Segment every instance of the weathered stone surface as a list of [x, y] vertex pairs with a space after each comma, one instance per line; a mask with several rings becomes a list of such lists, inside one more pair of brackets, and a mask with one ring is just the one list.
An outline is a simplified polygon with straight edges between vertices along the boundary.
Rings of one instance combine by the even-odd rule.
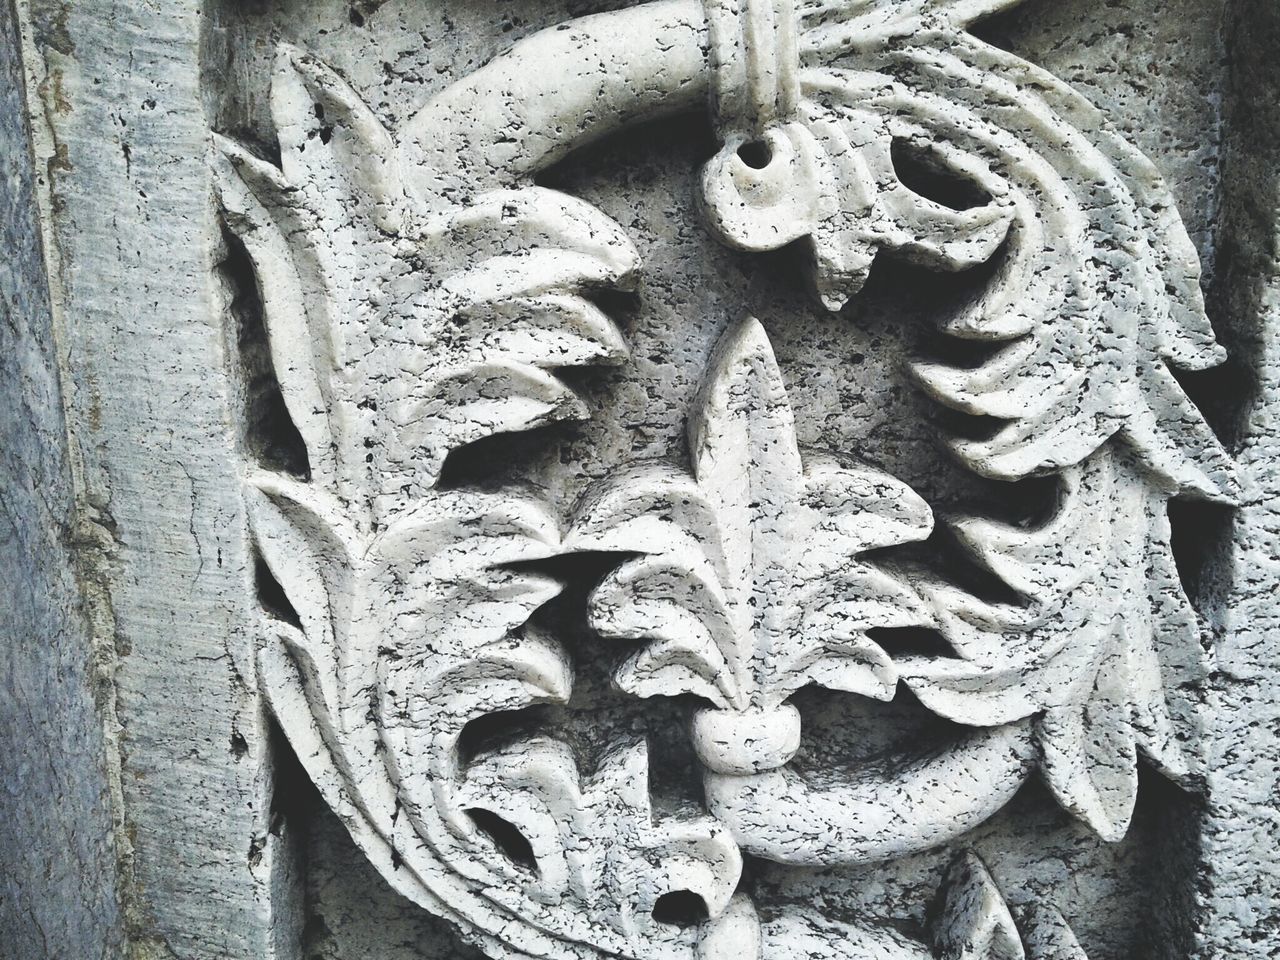
[[1233, 440], [1241, 467], [1251, 481], [1231, 531], [1210, 528], [1204, 542], [1203, 607], [1214, 629], [1217, 675], [1208, 712], [1211, 719], [1208, 796], [1201, 855], [1207, 890], [1203, 898], [1202, 956], [1263, 954], [1280, 941], [1280, 876], [1258, 852], [1276, 846], [1276, 812], [1280, 788], [1280, 754], [1274, 733], [1280, 728], [1280, 689], [1275, 674], [1280, 634], [1276, 631], [1277, 519], [1277, 432], [1280, 420], [1276, 325], [1280, 320], [1280, 116], [1277, 97], [1256, 94], [1280, 85], [1280, 68], [1273, 53], [1280, 42], [1280, 11], [1271, 3], [1243, 3], [1233, 10], [1226, 35], [1237, 64], [1229, 94], [1222, 175], [1221, 268], [1215, 284], [1228, 343], [1235, 357], [1231, 379], [1218, 382], [1224, 434]]
[[[1280, 19], [1262, 3], [950, 0], [666, 0], [651, 3], [221, 0], [149, 10], [35, 0], [19, 9], [45, 240], [53, 312], [24, 308], [21, 343], [60, 338], [17, 361], [60, 406], [16, 421], [21, 468], [9, 485], [29, 500], [39, 474], [64, 493], [50, 516], [21, 508], [20, 536], [49, 543], [19, 565], [31, 605], [16, 626], [80, 638], [52, 655], [21, 644], [18, 678], [50, 676], [79, 651], [81, 676], [40, 706], [91, 731], [65, 759], [87, 812], [73, 816], [91, 889], [123, 911], [45, 908], [70, 937], [131, 946], [142, 957], [836, 958], [1255, 957], [1275, 949], [1275, 870], [1257, 852], [1274, 842], [1276, 672], [1266, 625], [1274, 614], [1272, 381], [1280, 83], [1265, 52]], [[15, 903], [33, 902], [31, 872], [51, 857], [26, 854]], [[49, 792], [20, 785], [25, 810]]]
[[0, 599], [0, 895], [0, 937], [6, 957], [114, 957], [122, 945], [109, 793], [116, 778], [109, 765], [103, 730], [113, 696], [107, 659], [94, 648], [87, 602], [77, 587], [77, 574], [88, 576], [98, 537], [108, 534], [75, 509], [59, 371], [61, 346], [50, 307], [37, 208], [37, 175], [31, 153], [18, 23], [8, 3], [0, 6], [0, 154], [7, 158], [0, 186], [0, 395]]
[[288, 838], [272, 835], [264, 726], [253, 689], [248, 617], [254, 608], [229, 398], [238, 390], [229, 368], [225, 302], [216, 257], [219, 229], [210, 198], [206, 127], [198, 86], [200, 20], [195, 4], [150, 8], [36, 2], [25, 6], [26, 62], [38, 168], [47, 171], [45, 240], [56, 314], [64, 319], [62, 384], [77, 470], [79, 511], [92, 531], [81, 588], [94, 606], [94, 632], [110, 660], [115, 714], [105, 722], [118, 755], [115, 841], [130, 944], [144, 957], [269, 956], [280, 912], [288, 915], [288, 896], [272, 896], [276, 851]]

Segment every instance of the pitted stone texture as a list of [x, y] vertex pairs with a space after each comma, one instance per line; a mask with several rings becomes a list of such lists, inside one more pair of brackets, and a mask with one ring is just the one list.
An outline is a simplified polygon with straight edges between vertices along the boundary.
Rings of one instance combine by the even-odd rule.
[[[1264, 955], [1274, 932], [1265, 874], [1247, 848], [1266, 844], [1274, 753], [1255, 738], [1274, 698], [1264, 638], [1242, 627], [1268, 620], [1267, 402], [1249, 410], [1241, 370], [1265, 376], [1274, 206], [1265, 117], [1251, 127], [1270, 15], [1242, 4], [979, 0], [665, 0], [648, 4], [407, 0], [174, 3], [162, 13], [39, 0], [28, 63], [47, 118], [47, 251], [66, 325], [64, 384], [76, 480], [67, 512], [105, 536], [74, 555], [111, 561], [78, 580], [112, 673], [121, 752], [109, 758], [129, 938], [141, 956], [390, 957], [688, 960], [1191, 957]], [[1200, 263], [1232, 365], [1225, 376], [1200, 296]], [[1243, 484], [1188, 392], [1244, 461]], [[1224, 544], [1235, 500], [1244, 504], [1238, 558]], [[1205, 686], [1211, 639], [1225, 658]]]
[[[692, 727], [710, 809], [747, 851], [778, 862], [862, 864], [928, 850], [994, 816], [1038, 765], [1057, 802], [1110, 843], [1127, 834], [1138, 795], [1138, 754], [1187, 788], [1202, 770], [1195, 702], [1203, 672], [1198, 626], [1175, 570], [1165, 503], [1176, 495], [1231, 502], [1238, 490], [1229, 459], [1168, 368], [1205, 369], [1222, 361], [1203, 308], [1197, 256], [1159, 172], [1058, 79], [965, 33], [970, 22], [1014, 5], [1003, 0], [821, 7], [670, 0], [543, 29], [392, 122], [342, 74], [301, 46], [278, 44], [269, 84], [272, 126], [253, 149], [220, 138], [218, 187], [224, 219], [251, 262], [281, 398], [296, 431], [299, 477], [269, 469], [249, 476], [253, 537], [288, 611], [263, 623], [258, 673], [273, 714], [321, 793], [390, 882], [494, 954], [679, 956], [718, 950], [747, 914], [728, 901], [740, 869], [723, 834], [697, 818], [666, 821], [649, 804], [648, 753], [611, 738], [608, 719], [574, 711], [574, 664], [537, 612], [566, 586], [534, 572], [537, 562], [589, 553], [646, 555], [613, 572], [590, 600], [592, 624], [603, 635], [649, 644], [615, 674], [620, 693], [709, 700]], [[1013, 521], [988, 512], [950, 525], [987, 587], [950, 581], [930, 552], [883, 553], [929, 536], [930, 508], [892, 474], [801, 457], [786, 380], [765, 327], [687, 295], [637, 255], [625, 225], [532, 179], [554, 162], [632, 122], [690, 108], [708, 94], [721, 150], [698, 181], [701, 218], [727, 246], [761, 255], [800, 240], [821, 305], [832, 315], [863, 290], [876, 252], [897, 253], [928, 277], [1001, 262], [925, 300], [946, 338], [911, 373], [932, 401], [1001, 424], [984, 435], [954, 427], [948, 441], [963, 471], [1002, 485], [1055, 473], [1060, 490]], [[677, 466], [645, 468], [571, 456], [554, 435], [532, 434], [494, 464], [494, 436], [592, 415], [593, 385], [563, 368], [628, 362], [620, 337], [583, 290], [640, 288], [626, 312], [666, 311], [663, 343], [681, 345], [691, 319], [698, 400], [688, 399], [689, 449], [659, 449]], [[846, 757], [827, 770], [804, 767], [801, 713], [787, 700], [808, 685], [890, 700], [899, 678], [929, 712], [977, 731], [905, 753]], [[549, 729], [469, 748], [468, 734], [485, 716], [550, 705]], [[790, 282], [767, 299], [779, 341], [825, 319], [796, 305], [803, 292]], [[662, 927], [664, 899], [697, 896], [710, 919], [690, 935]], [[951, 650], [919, 655], [874, 641], [904, 627], [928, 630]], [[569, 501], [599, 471], [621, 471], [562, 535]], [[645, 380], [637, 400], [681, 421], [665, 376]], [[880, 445], [844, 432], [836, 448], [883, 460]], [[941, 172], [969, 185], [939, 201], [922, 193]], [[654, 251], [681, 245], [667, 218], [650, 242]], [[771, 284], [793, 273], [794, 260], [763, 261]], [[939, 474], [937, 449], [921, 446], [922, 474]], [[878, 295], [888, 303], [906, 275], [888, 272]], [[883, 360], [905, 365], [913, 352], [906, 337]], [[776, 930], [759, 941], [761, 956], [786, 949]], [[961, 345], [974, 340], [999, 344], [973, 359]], [[704, 334], [729, 324], [709, 358]], [[886, 567], [860, 563], [865, 551], [881, 550]], [[603, 207], [633, 193], [603, 188]]]

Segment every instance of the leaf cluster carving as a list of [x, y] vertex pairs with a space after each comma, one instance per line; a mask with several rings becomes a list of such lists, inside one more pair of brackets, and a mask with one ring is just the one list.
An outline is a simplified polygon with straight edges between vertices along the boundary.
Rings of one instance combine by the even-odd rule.
[[[963, 269], [987, 261], [1003, 246], [998, 273], [981, 295], [945, 323], [945, 334], [992, 345], [990, 356], [975, 367], [929, 362], [913, 367], [918, 381], [937, 401], [967, 414], [992, 418], [1000, 429], [983, 439], [952, 437], [950, 446], [966, 465], [983, 475], [1009, 480], [1075, 465], [1118, 432], [1166, 490], [1230, 501], [1237, 491], [1229, 458], [1168, 370], [1212, 368], [1224, 359], [1203, 309], [1199, 261], [1166, 185], [1150, 161], [1110, 129], [1100, 111], [1056, 77], [963, 32], [970, 22], [1014, 4], [1014, 0], [871, 3], [798, 3], [797, 66], [775, 84], [791, 111], [750, 127], [728, 117], [724, 147], [702, 172], [709, 224], [731, 245], [765, 251], [807, 237], [814, 250], [817, 291], [828, 307], [836, 310], [862, 285], [876, 250], [889, 249], [940, 271]], [[893, 169], [894, 144], [971, 183], [990, 200], [959, 212], [911, 191]], [[764, 138], [775, 158], [759, 171], [738, 155], [748, 137]], [[762, 4], [743, 29], [766, 30]]]
[[581, 401], [553, 372], [558, 368], [624, 360], [627, 350], [614, 324], [583, 295], [594, 288], [627, 286], [639, 263], [634, 246], [617, 225], [583, 201], [539, 187], [484, 192], [461, 203], [430, 206], [407, 197], [390, 133], [344, 81], [312, 57], [283, 45], [272, 83], [272, 106], [282, 152], [280, 169], [224, 138], [218, 138], [219, 192], [223, 209], [257, 269], [278, 376], [289, 412], [306, 443], [313, 480], [356, 505], [368, 500], [368, 522], [406, 508], [433, 487], [448, 451], [483, 437], [587, 415]]
[[935, 623], [961, 658], [903, 664], [904, 680], [929, 708], [964, 723], [999, 724], [1043, 711], [1035, 727], [1047, 781], [1062, 803], [1107, 839], [1119, 839], [1126, 831], [1136, 798], [1138, 750], [1174, 781], [1185, 782], [1198, 770], [1199, 731], [1192, 711], [1178, 691], [1197, 686], [1207, 671], [1198, 622], [1179, 580], [1172, 554], [1166, 499], [1125, 453], [1110, 445], [1063, 476], [1057, 512], [1042, 527], [1026, 529], [974, 518], [957, 519], [951, 527], [972, 558], [1025, 599], [1019, 604], [991, 603], [931, 578], [915, 579], [936, 615]]
[[695, 742], [705, 763], [722, 773], [749, 773], [785, 764], [798, 745], [798, 717], [785, 699], [808, 683], [887, 700], [897, 684], [893, 661], [865, 634], [869, 627], [909, 625], [924, 619], [918, 602], [904, 586], [857, 557], [865, 551], [925, 538], [932, 527], [928, 506], [901, 482], [869, 468], [812, 455], [803, 463], [780, 374], [764, 329], [749, 319], [723, 337], [689, 429], [694, 475], [658, 463], [626, 472], [583, 506], [568, 544], [576, 550], [644, 551], [609, 575], [591, 598], [592, 626], [603, 635], [646, 640], [649, 644], [620, 669], [618, 685], [639, 697], [681, 691], [702, 696], [718, 709], [698, 715]]
[[[912, 376], [941, 405], [995, 422], [992, 433], [947, 439], [963, 467], [1003, 482], [1052, 473], [1060, 479], [1057, 509], [1039, 526], [940, 516], [967, 554], [1018, 599], [994, 601], [911, 564], [864, 556], [930, 536], [931, 509], [901, 481], [846, 457], [800, 450], [782, 376], [762, 325], [748, 318], [723, 335], [689, 422], [689, 471], [665, 461], [630, 465], [588, 495], [567, 532], [538, 489], [447, 489], [440, 481], [447, 454], [473, 441], [589, 413], [557, 370], [626, 360], [624, 339], [588, 294], [635, 283], [639, 255], [620, 227], [583, 201], [533, 185], [520, 118], [469, 106], [466, 131], [523, 167], [507, 171], [423, 148], [422, 135], [452, 102], [447, 92], [394, 135], [337, 74], [303, 51], [282, 45], [271, 88], [279, 167], [220, 137], [214, 159], [223, 216], [254, 264], [281, 394], [308, 452], [307, 478], [255, 471], [246, 478], [252, 536], [297, 619], [264, 618], [260, 686], [304, 765], [367, 855], [398, 890], [459, 926], [494, 957], [769, 958], [794, 955], [971, 958], [1084, 957], [1065, 920], [1050, 908], [1019, 925], [981, 862], [962, 858], [944, 886], [942, 917], [929, 947], [892, 929], [784, 910], [763, 920], [738, 887], [743, 850], [788, 863], [867, 863], [941, 845], [992, 816], [1038, 767], [1062, 805], [1109, 841], [1124, 836], [1135, 803], [1139, 754], [1182, 784], [1198, 775], [1194, 685], [1205, 669], [1196, 619], [1174, 566], [1166, 504], [1175, 495], [1230, 502], [1238, 491], [1229, 458], [1172, 374], [1221, 362], [1199, 289], [1199, 264], [1167, 188], [1149, 161], [1109, 129], [1096, 109], [1052, 76], [963, 32], [969, 23], [1018, 0], [672, 0], [580, 22], [569, 38], [525, 40], [524, 58], [554, 42], [586, 66], [645, 76], [648, 83], [534, 93], [533, 118], [573, 120], [539, 136], [547, 158], [625, 118], [708, 87], [723, 146], [701, 175], [706, 223], [727, 244], [756, 252], [807, 241], [820, 300], [835, 312], [857, 292], [882, 249], [946, 272], [998, 261], [988, 287], [944, 323], [943, 333], [989, 346], [981, 363], [915, 362]], [[633, 696], [699, 696], [692, 727], [710, 813], [654, 809], [645, 744], [620, 743], [588, 770], [565, 743], [540, 734], [469, 757], [459, 746], [469, 723], [494, 713], [568, 701], [575, 677], [566, 652], [535, 615], [564, 585], [529, 564], [581, 550], [626, 554], [589, 600], [596, 632], [642, 643], [615, 678]], [[901, 682], [931, 711], [971, 728], [963, 742], [889, 764], [813, 777], [793, 768], [801, 721], [789, 698], [805, 684], [890, 700]], [[969, 181], [986, 200], [959, 211], [914, 193], [896, 173], [895, 148]], [[872, 639], [877, 628], [933, 628], [955, 658], [893, 657]], [[654, 908], [673, 891], [700, 896], [710, 919], [690, 929], [658, 922]], [[523, 94], [517, 55], [477, 71], [476, 88]], [[655, 42], [618, 53], [607, 36], [621, 21], [650, 26]], [[520, 834], [529, 856], [515, 856], [482, 827], [497, 820]], [[743, 147], [764, 144], [768, 162], [748, 163]]]
[[895, 960], [1086, 960], [1086, 956], [1070, 926], [1054, 906], [1033, 902], [1010, 906], [983, 861], [972, 851], [964, 851], [955, 859], [943, 877], [936, 898], [936, 917], [930, 926], [928, 943], [909, 937], [888, 924], [842, 921], [784, 912], [763, 921], [744, 898], [735, 898], [722, 931], [734, 935], [739, 955], [820, 957], [837, 956], [888, 958]]
[[966, 852], [953, 863], [941, 892], [941, 916], [935, 932], [935, 951], [939, 960], [1086, 960], [1085, 955], [1072, 931], [1055, 908], [1038, 906], [1030, 909], [1022, 932], [984, 863], [973, 852]]
[[[282, 395], [307, 447], [309, 480], [257, 471], [248, 480], [254, 541], [297, 614], [298, 624], [272, 619], [258, 662], [264, 690], [305, 767], [366, 852], [398, 889], [462, 926], [495, 955], [689, 957], [701, 932], [658, 923], [651, 914], [658, 897], [675, 890], [696, 894], [719, 913], [736, 884], [742, 860], [726, 831], [705, 815], [658, 815], [649, 804], [644, 744], [628, 748], [587, 776], [563, 744], [540, 739], [466, 761], [458, 745], [467, 723], [491, 713], [569, 699], [573, 675], [562, 647], [527, 622], [563, 586], [552, 578], [511, 567], [560, 553], [560, 525], [535, 490], [439, 490], [440, 469], [448, 451], [485, 436], [584, 415], [583, 403], [552, 372], [559, 367], [620, 360], [626, 351], [613, 323], [582, 295], [593, 287], [626, 284], [636, 265], [635, 249], [616, 225], [582, 201], [538, 187], [483, 193], [466, 203], [420, 206], [405, 194], [387, 130], [342, 80], [310, 56], [284, 46], [273, 78], [272, 102], [282, 152], [279, 169], [223, 138], [218, 141], [219, 193], [226, 218], [255, 264]], [[498, 855], [472, 814], [485, 811], [516, 819], [536, 853], [532, 870]]]
[[[755, 114], [720, 110], [724, 147], [702, 173], [709, 225], [732, 245], [765, 251], [806, 236], [813, 249], [817, 292], [832, 310], [861, 286], [875, 251], [886, 248], [939, 270], [961, 269], [998, 256], [996, 275], [977, 297], [943, 322], [944, 334], [988, 345], [985, 358], [973, 367], [943, 360], [913, 363], [913, 376], [935, 401], [992, 425], [981, 437], [951, 436], [949, 446], [964, 467], [1009, 482], [1052, 472], [1062, 475], [1062, 499], [1052, 520], [1033, 531], [978, 518], [946, 520], [965, 551], [1023, 600], [999, 605], [911, 570], [900, 571], [917, 588], [958, 659], [902, 664], [902, 679], [933, 711], [967, 724], [990, 727], [1031, 718], [1047, 781], [1063, 804], [1109, 840], [1125, 834], [1135, 801], [1139, 750], [1168, 775], [1185, 782], [1194, 769], [1195, 724], [1180, 692], [1204, 675], [1198, 627], [1173, 565], [1165, 505], [1173, 495], [1232, 502], [1239, 491], [1230, 459], [1170, 370], [1202, 370], [1224, 359], [1205, 314], [1198, 259], [1166, 185], [1149, 160], [1111, 130], [1098, 110], [1056, 78], [963, 32], [968, 22], [1012, 4], [1005, 2], [848, 3], [796, 4], [797, 32], [789, 38], [767, 5], [742, 0], [742, 34], [721, 42], [732, 60], [737, 43], [777, 52], [779, 66], [767, 84], [750, 77], [728, 95], [755, 97]], [[912, 192], [893, 170], [895, 145], [981, 190], [988, 202], [957, 212]], [[741, 144], [752, 137], [771, 147], [772, 160], [759, 171], [740, 157]], [[780, 51], [794, 45], [790, 66]]]

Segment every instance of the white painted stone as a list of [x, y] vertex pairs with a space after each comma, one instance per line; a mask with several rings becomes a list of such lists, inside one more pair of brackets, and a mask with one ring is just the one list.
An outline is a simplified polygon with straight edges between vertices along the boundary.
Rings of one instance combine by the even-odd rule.
[[[1108, 118], [1110, 88], [1092, 76], [1075, 86], [991, 37], [1057, 23], [1052, 12], [1017, 0], [670, 0], [569, 10], [547, 0], [495, 27], [487, 3], [178, 3], [154, 17], [33, 0], [19, 10], [44, 204], [51, 317], [24, 325], [59, 338], [56, 378], [44, 358], [18, 364], [59, 382], [67, 417], [25, 418], [18, 448], [61, 429], [49, 474], [93, 539], [62, 554], [46, 543], [54, 604], [11, 621], [40, 630], [89, 627], [79, 644], [100, 659], [102, 742], [76, 760], [78, 801], [89, 817], [113, 810], [111, 862], [92, 889], [120, 906], [104, 955], [126, 940], [140, 957], [401, 957], [680, 960], [1099, 960], [1130, 955], [1263, 957], [1277, 941], [1274, 866], [1230, 840], [1237, 822], [1260, 844], [1276, 835], [1241, 750], [1256, 750], [1274, 780], [1275, 754], [1239, 717], [1271, 718], [1280, 680], [1229, 611], [1270, 616], [1269, 407], [1224, 443], [1194, 401], [1194, 374], [1225, 362], [1201, 292], [1216, 212], [1198, 167], [1165, 182], [1169, 140]], [[1207, 563], [1206, 580], [1244, 579], [1245, 594], [1198, 590], [1173, 500], [1227, 518], [1243, 504], [1247, 538]], [[1265, 294], [1221, 297], [1234, 346], [1242, 323], [1262, 331], [1241, 361], [1273, 401], [1265, 343], [1276, 321]], [[1233, 226], [1264, 281], [1279, 274], [1266, 229], [1249, 227]], [[1235, 132], [1240, 168], [1273, 153]], [[1153, 40], [1116, 54], [1128, 76]], [[1217, 136], [1198, 113], [1176, 129]], [[1197, 33], [1197, 64], [1220, 53]]]

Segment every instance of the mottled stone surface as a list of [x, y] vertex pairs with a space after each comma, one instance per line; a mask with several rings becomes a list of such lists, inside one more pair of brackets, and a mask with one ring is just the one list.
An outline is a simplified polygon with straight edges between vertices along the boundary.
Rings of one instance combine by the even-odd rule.
[[46, 221], [41, 225], [61, 328], [62, 389], [77, 462], [75, 497], [90, 540], [76, 547], [84, 566], [80, 582], [111, 681], [115, 716], [103, 722], [115, 750], [116, 863], [102, 864], [122, 889], [128, 941], [138, 957], [268, 957], [277, 916], [288, 912], [289, 896], [270, 896], [282, 838], [273, 834], [264, 776], [266, 744], [246, 656], [244, 617], [252, 602], [252, 569], [242, 528], [228, 397], [237, 389], [224, 361], [228, 337], [216, 257], [219, 231], [209, 198], [207, 131], [200, 104], [198, 46], [200, 23], [195, 4], [168, 4], [162, 9], [39, 2], [21, 6], [37, 167], [45, 172]]
[[[884, 565], [933, 616], [951, 609], [930, 578], [959, 568], [955, 550], [928, 529], [959, 510], [1032, 528], [1056, 502], [1054, 482], [939, 446], [938, 432], [955, 426], [910, 375], [921, 355], [974, 367], [989, 355], [932, 332], [992, 278], [954, 253], [923, 267], [881, 249], [864, 287], [838, 312], [813, 299], [807, 238], [761, 254], [729, 248], [736, 226], [712, 209], [701, 171], [733, 124], [689, 97], [674, 114], [614, 132], [538, 171], [536, 182], [586, 203], [511, 199], [402, 261], [387, 239], [406, 229], [382, 208], [375, 230], [362, 220], [386, 170], [340, 166], [383, 126], [399, 137], [426, 103], [525, 38], [575, 17], [638, 6], [629, 2], [222, 0], [143, 6], [27, 0], [8, 34], [0, 141], [24, 159], [3, 184], [5, 351], [0, 363], [4, 575], [19, 599], [0, 613], [6, 648], [0, 728], [0, 795], [6, 797], [0, 930], [18, 957], [473, 959], [511, 946], [544, 957], [636, 956], [806, 958], [1010, 957], [1019, 937], [1033, 956], [1260, 958], [1278, 949], [1275, 803], [1279, 779], [1275, 529], [1277, 264], [1280, 16], [1263, 0], [1029, 0], [976, 25], [975, 34], [1072, 84], [1162, 173], [1203, 267], [1209, 315], [1228, 364], [1178, 379], [1240, 466], [1240, 509], [1187, 497], [1194, 482], [1155, 484], [1111, 443], [1089, 451], [1084, 512], [1133, 522], [1096, 552], [1084, 534], [1063, 539], [1064, 562], [1023, 582], [1034, 596], [1084, 568], [1079, 595], [1126, 575], [1121, 612], [1170, 636], [1200, 636], [1213, 664], [1204, 683], [1176, 657], [1145, 676], [1166, 687], [1180, 742], [1200, 736], [1205, 760], [1167, 778], [1148, 761], [1112, 775], [1104, 692], [1081, 721], [1076, 700], [1033, 689], [1020, 709], [943, 703], [932, 676], [898, 664], [918, 635], [847, 648], [792, 696], [786, 670], [716, 687], [692, 642], [661, 668], [624, 665], [663, 631], [685, 643], [704, 606], [636, 618], [648, 576], [687, 602], [718, 538], [734, 558], [767, 545], [775, 560], [718, 577], [734, 623], [775, 616], [715, 647], [740, 679], [790, 642], [783, 612], [831, 558]], [[323, 292], [367, 326], [421, 273], [455, 277], [505, 247], [502, 224], [526, 216], [525, 242], [567, 248], [567, 263], [611, 284], [558, 362], [536, 359], [581, 398], [583, 419], [565, 419], [570, 395], [492, 416], [531, 430], [489, 436], [482, 413], [413, 475], [384, 436], [402, 384], [429, 393], [446, 360], [417, 361], [415, 335], [457, 364], [497, 321], [402, 329], [403, 351], [368, 347], [345, 421], [370, 430], [348, 464], [339, 437], [302, 381], [313, 324], [281, 335], [282, 251], [317, 234], [320, 268], [301, 256], [304, 293]], [[339, 721], [321, 715], [296, 651], [329, 652], [315, 625], [334, 598], [335, 548], [306, 538], [357, 513], [366, 496], [372, 519], [344, 541], [370, 553], [417, 498], [465, 516], [464, 530], [521, 528], [515, 546], [476, 541], [446, 575], [421, 530], [369, 580], [359, 696]], [[620, 893], [555, 889], [551, 853], [579, 845], [590, 866], [649, 897], [673, 876], [721, 913], [707, 937], [672, 922], [627, 929]], [[526, 711], [485, 668], [461, 672], [423, 705], [413, 699], [444, 623], [462, 647], [494, 635], [541, 693]], [[527, 852], [482, 817], [451, 839], [414, 805], [456, 785], [458, 813], [533, 819], [547, 795], [574, 810], [576, 832], [525, 828]], [[659, 487], [714, 502], [694, 550], [670, 516], [631, 540], [618, 531], [645, 511], [594, 502], [616, 477], [621, 503]], [[428, 734], [448, 729], [477, 674], [500, 715], [462, 733], [465, 775], [442, 776]], [[282, 160], [285, 195], [321, 211], [264, 247]], [[868, 464], [831, 470], [843, 486], [815, 521], [817, 448]], [[505, 598], [501, 610], [417, 602], [440, 581]], [[821, 517], [872, 520], [893, 501], [894, 537], [858, 530], [832, 546]], [[412, 155], [449, 154], [466, 125], [445, 114]], [[889, 797], [886, 836], [838, 813], [865, 798]], [[930, 791], [895, 780], [924, 746], [941, 758]], [[498, 183], [510, 143], [500, 140], [458, 164]], [[1126, 376], [1101, 362], [1064, 423]], [[416, 217], [472, 209], [448, 190], [404, 204]], [[673, 820], [697, 852], [668, 871], [662, 860]], [[560, 65], [548, 62], [509, 81], [511, 104]], [[830, 795], [773, 795], [782, 768]], [[943, 816], [910, 835], [897, 824], [938, 797]], [[527, 897], [522, 861], [542, 857], [546, 891]], [[1093, 599], [1052, 614], [1083, 637]], [[915, 171], [957, 206], [996, 208]], [[966, 581], [984, 601], [1008, 599], [994, 579]], [[668, 464], [641, 481], [625, 471], [656, 457]], [[513, 775], [536, 781], [535, 795], [503, 792]], [[647, 768], [618, 744], [648, 740]], [[1184, 590], [1197, 622], [1173, 627]], [[1137, 560], [1123, 546], [1151, 537], [1157, 548]], [[1128, 290], [1102, 284], [1105, 313]], [[735, 500], [734, 480], [749, 474], [753, 497]], [[845, 592], [872, 589], [843, 567]], [[1159, 532], [1169, 496], [1172, 545]]]
[[1235, 399], [1224, 404], [1222, 428], [1238, 448], [1240, 461], [1253, 483], [1229, 535], [1221, 527], [1204, 529], [1206, 607], [1213, 624], [1219, 673], [1211, 706], [1213, 728], [1209, 799], [1201, 848], [1203, 884], [1202, 956], [1247, 956], [1272, 950], [1280, 939], [1280, 878], [1263, 851], [1275, 848], [1277, 832], [1275, 813], [1280, 792], [1280, 754], [1275, 737], [1280, 727], [1280, 687], [1277, 683], [1276, 575], [1280, 572], [1277, 513], [1280, 412], [1276, 325], [1280, 320], [1280, 114], [1276, 97], [1259, 93], [1280, 83], [1275, 51], [1280, 40], [1280, 12], [1273, 4], [1252, 2], [1236, 5], [1226, 34], [1236, 63], [1227, 97], [1227, 133], [1223, 167], [1220, 271], [1216, 281], [1223, 332], [1236, 358], [1231, 379], [1215, 384], [1218, 395]]
[[37, 202], [37, 183], [44, 179], [32, 162], [18, 23], [10, 4], [0, 5], [0, 154], [6, 158], [0, 185], [0, 404], [0, 616], [0, 935], [6, 957], [118, 957], [123, 944], [109, 793], [114, 782], [103, 734], [113, 697], [109, 661], [96, 650], [78, 578], [84, 576], [98, 530], [78, 513], [73, 498], [71, 457], [60, 382], [61, 346], [50, 307]]

